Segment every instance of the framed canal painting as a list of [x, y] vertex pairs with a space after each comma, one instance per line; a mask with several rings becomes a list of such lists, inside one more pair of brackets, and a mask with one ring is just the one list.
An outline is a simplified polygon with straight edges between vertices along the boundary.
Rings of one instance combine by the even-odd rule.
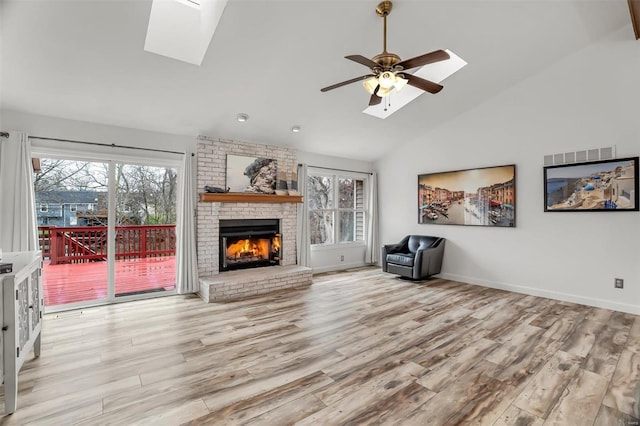
[[502, 227], [515, 227], [516, 198], [515, 175], [516, 168], [514, 164], [501, 166], [423, 174], [418, 176], [418, 224], [429, 224], [468, 225]]
[[581, 163], [550, 166], [544, 168], [544, 211], [578, 212], [583, 211], [638, 211], [638, 156], [628, 158]]

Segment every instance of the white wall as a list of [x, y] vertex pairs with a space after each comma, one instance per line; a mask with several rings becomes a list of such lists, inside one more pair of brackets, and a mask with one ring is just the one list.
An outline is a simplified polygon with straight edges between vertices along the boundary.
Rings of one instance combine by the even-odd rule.
[[[339, 270], [365, 265], [365, 247], [361, 245], [351, 245], [345, 244], [341, 245], [328, 247], [312, 247], [311, 252], [311, 265], [315, 273]], [[331, 168], [368, 173], [374, 170], [373, 164], [369, 162], [329, 156], [298, 151], [297, 158], [299, 163], [304, 163], [310, 166]]]
[[345, 158], [324, 155], [306, 152], [304, 151], [298, 151], [297, 156], [298, 163], [304, 163], [311, 167], [323, 167], [348, 170], [366, 173], [370, 172], [374, 170], [374, 164], [371, 162]]
[[[606, 39], [582, 50], [498, 95], [476, 108], [391, 152], [378, 161], [381, 219], [381, 243], [396, 242], [409, 232], [447, 237], [442, 277], [451, 279], [640, 314], [640, 212], [543, 213], [543, 155], [616, 145], [618, 158], [640, 155], [640, 131], [638, 109], [640, 94], [640, 45], [625, 28]], [[516, 228], [427, 225], [417, 224], [417, 174], [516, 163]], [[614, 289], [614, 277], [624, 278], [625, 289]]]
[[4, 130], [25, 132], [31, 136], [65, 139], [137, 147], [182, 152], [195, 152], [196, 144], [196, 135], [175, 135], [93, 123], [51, 117], [8, 110], [1, 111]]

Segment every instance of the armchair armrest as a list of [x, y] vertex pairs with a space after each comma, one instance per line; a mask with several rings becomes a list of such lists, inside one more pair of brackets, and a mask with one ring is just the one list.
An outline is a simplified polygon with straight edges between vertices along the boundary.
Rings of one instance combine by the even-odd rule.
[[417, 250], [414, 265], [414, 277], [434, 275], [440, 273], [444, 249], [444, 238], [439, 238], [427, 247], [422, 247]]
[[382, 246], [383, 250], [384, 250], [388, 253], [393, 253], [399, 251], [399, 250], [402, 246], [399, 244], [387, 244]]
[[381, 247], [381, 256], [380, 260], [382, 264], [382, 269], [384, 272], [388, 272], [387, 263], [386, 259], [388, 254], [396, 253], [401, 252], [408, 252], [407, 243], [409, 238], [408, 236], [404, 238], [397, 244], [386, 244]]
[[380, 259], [382, 266], [383, 273], [384, 272], [388, 272], [387, 261], [387, 255], [389, 251], [395, 245], [383, 245], [381, 248], [381, 255]]
[[387, 244], [382, 247], [387, 251], [385, 252], [389, 254], [401, 252], [404, 253], [410, 252], [409, 251], [407, 244], [409, 238], [408, 236], [404, 238], [398, 243], [394, 244]]

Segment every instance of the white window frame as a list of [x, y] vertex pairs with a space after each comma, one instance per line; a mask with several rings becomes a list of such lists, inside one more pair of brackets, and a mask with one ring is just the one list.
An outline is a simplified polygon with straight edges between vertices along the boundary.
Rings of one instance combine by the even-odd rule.
[[[333, 243], [311, 244], [312, 251], [334, 249], [338, 247], [355, 247], [366, 246], [367, 236], [367, 222], [370, 216], [367, 209], [368, 205], [368, 187], [370, 183], [369, 175], [365, 173], [336, 171], [325, 169], [309, 167], [308, 172], [308, 176], [320, 176], [332, 178], [333, 183], [333, 208], [329, 209], [309, 209], [309, 212], [316, 211], [332, 211], [334, 219], [333, 224]], [[363, 240], [339, 242], [339, 235], [340, 229], [339, 222], [339, 213], [343, 211], [363, 212]], [[339, 179], [351, 179], [363, 181], [363, 204], [362, 209], [339, 208]], [[308, 181], [303, 184], [307, 185]]]
[[40, 212], [45, 213], [49, 211], [48, 207], [48, 203], [40, 203], [39, 210]]

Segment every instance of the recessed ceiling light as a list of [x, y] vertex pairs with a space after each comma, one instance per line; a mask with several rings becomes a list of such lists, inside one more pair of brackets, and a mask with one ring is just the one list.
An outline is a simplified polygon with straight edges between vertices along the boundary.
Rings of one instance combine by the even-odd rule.
[[301, 127], [297, 125], [295, 127], [294, 125], [291, 129], [292, 132], [297, 133], [301, 131]]
[[247, 114], [243, 113], [238, 113], [237, 116], [237, 121], [240, 122], [246, 122], [249, 118], [249, 116]]

